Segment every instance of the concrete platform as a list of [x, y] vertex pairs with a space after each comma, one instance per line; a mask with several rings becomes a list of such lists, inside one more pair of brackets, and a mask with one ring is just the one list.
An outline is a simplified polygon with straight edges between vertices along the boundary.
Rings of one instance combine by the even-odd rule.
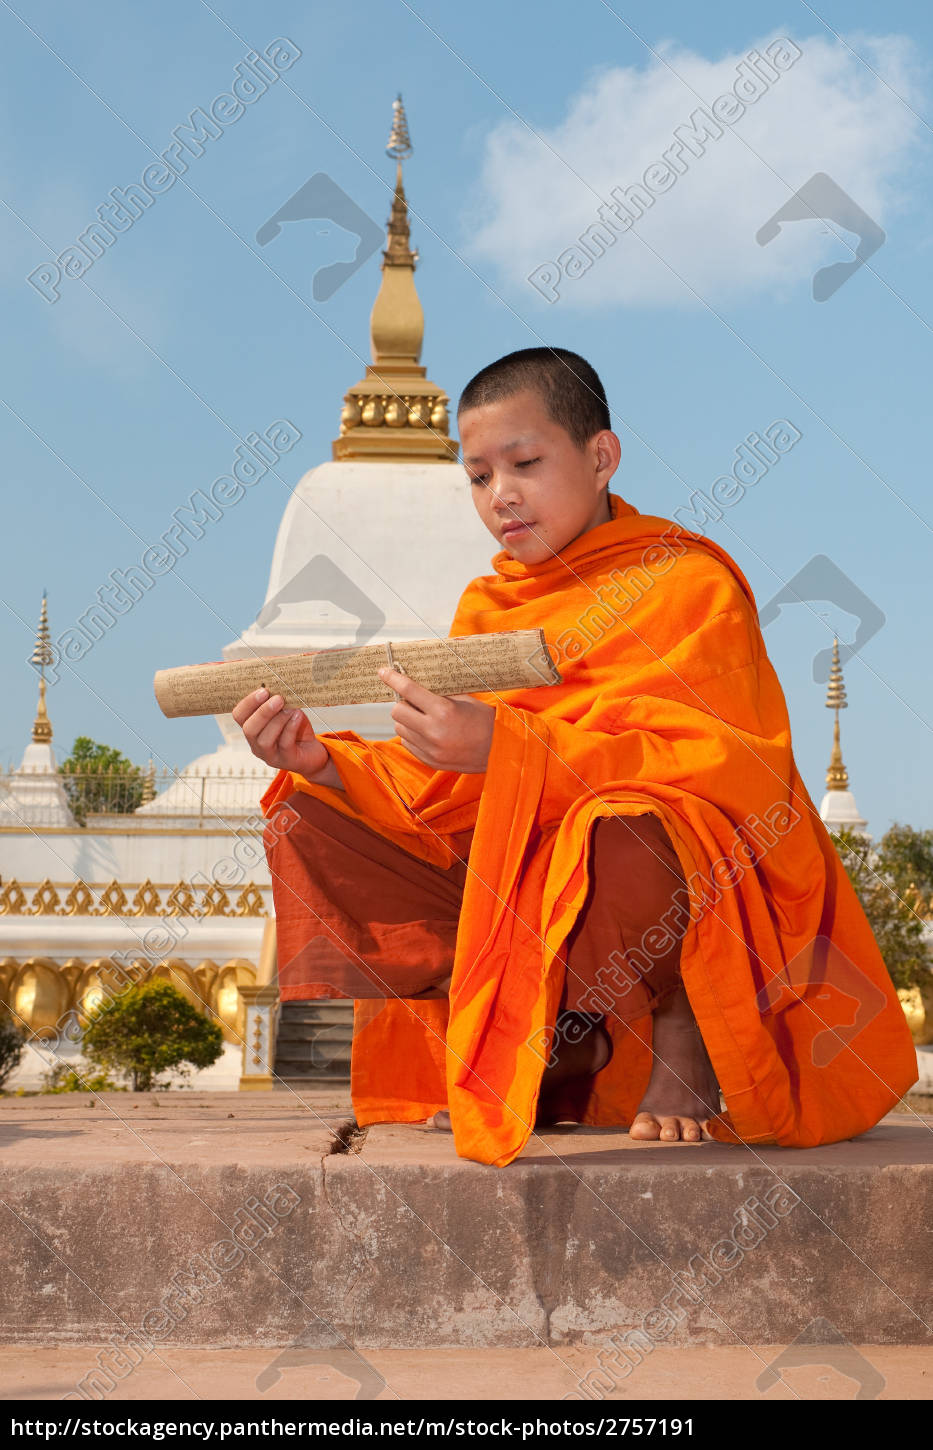
[[95, 1345], [117, 1336], [151, 1367], [169, 1346], [285, 1350], [335, 1368], [367, 1350], [484, 1349], [560, 1352], [569, 1347], [603, 1346], [614, 1381], [624, 1383], [676, 1346], [784, 1346], [799, 1336], [832, 1345], [933, 1345], [933, 1117], [894, 1113], [859, 1140], [805, 1151], [701, 1145], [637, 1145], [616, 1130], [549, 1129], [507, 1170], [459, 1161], [449, 1135], [420, 1126], [385, 1126], [354, 1136], [344, 1089], [312, 1093], [112, 1095], [0, 1100], [0, 1201], [5, 1209], [1, 1342], [10, 1345]]
[[[594, 1402], [581, 1387], [601, 1373], [596, 1350], [503, 1349], [373, 1350], [366, 1355], [368, 1373], [307, 1359], [279, 1365], [276, 1350], [212, 1350], [163, 1346], [112, 1386], [87, 1384], [99, 1353], [107, 1354], [107, 1345], [42, 1347], [30, 1346], [0, 1347], [0, 1399], [58, 1400], [71, 1393], [99, 1401], [304, 1401], [309, 1410], [318, 1402], [366, 1398], [385, 1402], [465, 1400], [471, 1403], [528, 1401], [528, 1420], [564, 1418], [582, 1398]], [[675, 1406], [694, 1400], [851, 1400], [869, 1376], [869, 1397], [885, 1400], [930, 1400], [933, 1396], [933, 1351], [927, 1348], [878, 1345], [854, 1346], [837, 1362], [822, 1363], [821, 1356], [768, 1374], [776, 1356], [773, 1346], [660, 1347], [628, 1377], [600, 1391], [595, 1400], [617, 1406], [660, 1403]], [[567, 1400], [542, 1416], [538, 1403]]]

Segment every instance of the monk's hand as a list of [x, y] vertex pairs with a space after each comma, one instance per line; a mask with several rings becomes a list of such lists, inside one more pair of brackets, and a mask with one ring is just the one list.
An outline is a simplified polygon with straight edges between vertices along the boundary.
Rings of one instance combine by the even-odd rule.
[[264, 687], [240, 700], [232, 711], [233, 718], [241, 727], [252, 753], [271, 767], [295, 772], [309, 778], [322, 770], [330, 759], [326, 746], [317, 737], [312, 725], [301, 710], [286, 708], [282, 696], [272, 695]]
[[493, 734], [495, 709], [470, 695], [446, 696], [437, 695], [399, 671], [384, 666], [378, 672], [383, 682], [401, 697], [391, 711], [399, 738], [413, 755], [436, 770], [446, 770], [462, 773], [481, 773], [486, 770]]

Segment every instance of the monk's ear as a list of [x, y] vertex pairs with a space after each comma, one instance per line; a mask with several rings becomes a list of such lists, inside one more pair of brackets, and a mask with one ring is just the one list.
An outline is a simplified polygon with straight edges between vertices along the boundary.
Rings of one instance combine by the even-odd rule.
[[618, 468], [621, 460], [621, 442], [615, 433], [607, 429], [599, 432], [589, 441], [593, 451], [597, 472], [602, 477], [611, 478]]

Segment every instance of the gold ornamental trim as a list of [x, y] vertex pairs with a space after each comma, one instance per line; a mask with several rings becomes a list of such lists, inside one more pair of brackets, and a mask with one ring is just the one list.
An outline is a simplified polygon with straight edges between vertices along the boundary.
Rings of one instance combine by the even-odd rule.
[[13, 877], [0, 888], [0, 916], [104, 917], [109, 915], [127, 918], [189, 916], [196, 918], [226, 917], [235, 918], [258, 918], [268, 915], [262, 889], [251, 880], [236, 895], [215, 883], [196, 888], [184, 880], [171, 885], [156, 885], [148, 879], [137, 887], [125, 886], [114, 880], [104, 885], [92, 885], [78, 879], [68, 886], [46, 879], [39, 884], [20, 883]]

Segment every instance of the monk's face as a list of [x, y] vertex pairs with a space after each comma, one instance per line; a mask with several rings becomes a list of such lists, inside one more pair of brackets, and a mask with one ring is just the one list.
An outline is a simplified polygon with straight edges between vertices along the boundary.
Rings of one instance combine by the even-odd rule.
[[561, 426], [550, 418], [542, 400], [534, 390], [524, 390], [502, 401], [462, 411], [459, 424], [464, 463], [469, 473], [473, 502], [486, 527], [507, 552], [522, 563], [542, 563], [586, 531], [611, 518], [606, 488], [619, 463], [620, 441], [612, 431], [601, 431], [580, 447]]

